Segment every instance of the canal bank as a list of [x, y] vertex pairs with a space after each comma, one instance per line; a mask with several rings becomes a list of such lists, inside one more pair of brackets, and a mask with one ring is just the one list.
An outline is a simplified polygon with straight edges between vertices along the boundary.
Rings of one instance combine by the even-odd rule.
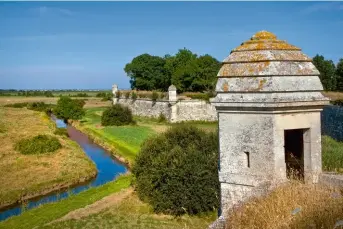
[[[90, 140], [87, 135], [84, 134], [80, 131], [70, 125], [66, 125], [63, 121], [52, 117], [58, 128], [67, 128], [69, 138], [79, 144], [88, 157], [95, 163], [98, 173], [93, 175], [87, 179], [82, 178], [78, 181], [75, 181], [76, 185], [66, 184], [64, 186], [54, 187], [36, 195], [27, 196], [19, 203], [9, 206], [0, 212], [0, 221], [8, 218], [12, 216], [18, 215], [25, 211], [46, 203], [55, 202], [86, 190], [92, 187], [100, 186], [116, 179], [119, 175], [127, 172], [127, 168], [124, 164], [112, 157], [110, 153]], [[60, 191], [53, 191], [57, 189]]]

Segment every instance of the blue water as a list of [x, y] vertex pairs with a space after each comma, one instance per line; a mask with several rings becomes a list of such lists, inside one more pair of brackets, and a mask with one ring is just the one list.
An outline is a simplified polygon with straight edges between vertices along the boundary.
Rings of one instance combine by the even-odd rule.
[[97, 177], [87, 183], [78, 185], [67, 190], [61, 191], [46, 195], [46, 196], [34, 199], [29, 201], [25, 204], [18, 204], [11, 207], [5, 210], [0, 212], [0, 221], [4, 220], [12, 216], [21, 214], [25, 210], [31, 209], [43, 204], [60, 200], [76, 194], [88, 189], [91, 187], [96, 187], [104, 184], [115, 179], [119, 175], [126, 172], [127, 168], [123, 164], [116, 160], [105, 150], [96, 144], [89, 140], [87, 136], [74, 128], [74, 127], [67, 125], [62, 120], [54, 119], [58, 128], [67, 128], [68, 133], [71, 139], [77, 142], [81, 146], [83, 150], [87, 155], [95, 164], [97, 168], [98, 172]]

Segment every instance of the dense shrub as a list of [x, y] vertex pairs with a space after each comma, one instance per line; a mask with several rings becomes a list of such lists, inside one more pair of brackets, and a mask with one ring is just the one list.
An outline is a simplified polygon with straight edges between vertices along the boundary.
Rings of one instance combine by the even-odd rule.
[[154, 211], [176, 215], [180, 215], [185, 213], [194, 214], [213, 210], [219, 206], [219, 185], [217, 168], [218, 154], [218, 139], [216, 134], [203, 131], [195, 127], [183, 125], [173, 127], [166, 132], [156, 137], [147, 140], [142, 146], [141, 150], [136, 159], [133, 169], [133, 173], [135, 177], [135, 185], [139, 196], [142, 200], [150, 203], [153, 207]]
[[57, 117], [57, 118], [66, 120], [71, 119], [76, 120], [80, 119], [84, 116], [85, 112], [83, 108], [84, 104], [85, 106], [85, 101], [83, 100], [74, 100], [69, 97], [63, 96], [58, 100], [57, 105], [54, 109], [53, 112]]
[[68, 137], [69, 136], [66, 128], [57, 128], [54, 132], [55, 135], [67, 136]]
[[60, 143], [56, 137], [54, 137], [46, 135], [37, 135], [37, 136], [30, 138], [21, 140], [16, 143], [15, 148], [17, 150], [21, 153], [24, 154], [42, 154], [56, 151], [62, 147]]
[[46, 111], [47, 109], [48, 107], [49, 109], [49, 105], [48, 105], [43, 102], [32, 102], [34, 103], [29, 103], [27, 106], [28, 109], [38, 111]]
[[6, 104], [5, 107], [20, 108], [22, 108], [27, 107], [28, 103], [29, 102], [24, 102], [20, 103], [16, 103], [10, 104]]
[[116, 104], [111, 107], [105, 110], [102, 115], [101, 120], [101, 124], [104, 126], [112, 126], [112, 125], [116, 126], [127, 125], [133, 123], [134, 123], [132, 113], [130, 109], [128, 107], [120, 105], [121, 104]]

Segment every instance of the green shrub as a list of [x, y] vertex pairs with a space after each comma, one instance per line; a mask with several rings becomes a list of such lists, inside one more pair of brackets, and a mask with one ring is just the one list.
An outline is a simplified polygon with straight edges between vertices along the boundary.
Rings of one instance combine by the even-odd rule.
[[66, 120], [70, 119], [77, 120], [82, 118], [85, 114], [83, 107], [85, 104], [85, 100], [74, 100], [69, 97], [63, 96], [58, 100], [57, 105], [54, 109], [53, 112], [57, 117], [57, 118]]
[[22, 108], [27, 107], [28, 103], [29, 102], [23, 102], [21, 103], [7, 104], [4, 106], [7, 107], [18, 108]]
[[126, 91], [125, 94], [124, 94], [126, 99], [129, 99], [130, 97], [130, 91]]
[[121, 104], [116, 104], [111, 107], [105, 110], [102, 115], [101, 120], [101, 125], [106, 126], [117, 126], [126, 125], [134, 123], [132, 113], [130, 109], [128, 107], [120, 105]]
[[163, 113], [161, 112], [158, 118], [158, 122], [160, 123], [168, 121], [167, 120], [167, 119]]
[[32, 102], [34, 103], [29, 103], [27, 106], [28, 109], [36, 111], [46, 111], [49, 106], [50, 105], [48, 105], [43, 102]]
[[137, 93], [133, 91], [131, 95], [131, 98], [134, 100], [138, 99], [137, 98]]
[[159, 94], [155, 91], [153, 91], [151, 95], [151, 99], [154, 101], [155, 101], [159, 98]]
[[37, 136], [30, 138], [21, 140], [16, 143], [15, 148], [18, 151], [23, 154], [42, 154], [56, 151], [62, 147], [60, 143], [56, 137], [54, 137], [46, 135], [37, 135]]
[[147, 140], [142, 146], [140, 153], [138, 154], [132, 171], [135, 177], [135, 186], [141, 200], [149, 202], [152, 205], [155, 212], [161, 212], [169, 214], [178, 215], [186, 213], [193, 214], [215, 210], [219, 205], [219, 185], [217, 168], [218, 154], [218, 139], [217, 134], [211, 133], [207, 133], [195, 127], [183, 125], [179, 125], [171, 128], [166, 132], [156, 137]]
[[57, 128], [54, 132], [55, 135], [59, 135], [68, 137], [69, 136], [66, 128]]

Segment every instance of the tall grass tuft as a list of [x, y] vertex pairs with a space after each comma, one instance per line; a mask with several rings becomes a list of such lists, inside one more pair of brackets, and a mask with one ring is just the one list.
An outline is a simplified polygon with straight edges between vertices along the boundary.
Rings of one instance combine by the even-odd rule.
[[15, 149], [19, 151], [20, 153], [25, 154], [42, 154], [46, 153], [53, 152], [61, 148], [62, 146], [56, 137], [45, 135], [38, 135], [36, 136], [31, 138], [23, 139], [19, 141], [15, 144]]
[[339, 190], [327, 186], [303, 184], [297, 181], [292, 181], [291, 183], [280, 186], [267, 196], [258, 198], [252, 199], [244, 204], [231, 210], [227, 216], [227, 222], [226, 229], [241, 228], [257, 229], [264, 228], [271, 228], [275, 229], [288, 228], [300, 229], [304, 228], [334, 228], [335, 223], [343, 218], [343, 197]]

